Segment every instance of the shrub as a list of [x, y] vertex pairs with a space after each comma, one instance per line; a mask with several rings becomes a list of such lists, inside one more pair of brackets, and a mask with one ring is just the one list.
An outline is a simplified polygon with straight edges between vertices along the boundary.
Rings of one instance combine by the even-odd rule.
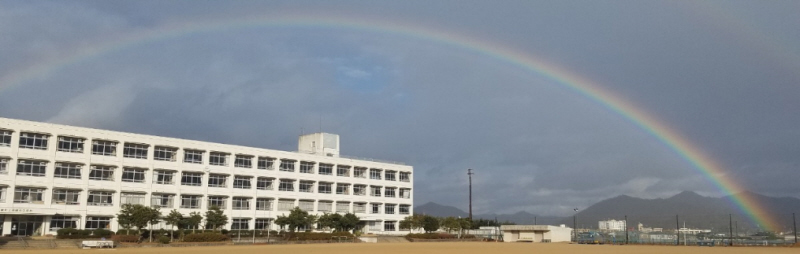
[[139, 236], [137, 235], [115, 235], [111, 237], [111, 241], [112, 240], [116, 242], [138, 242], [139, 238]]
[[186, 235], [184, 238], [184, 242], [211, 242], [226, 241], [230, 240], [230, 237], [226, 235], [217, 233], [205, 232], [203, 233], [199, 233]]
[[64, 228], [57, 231], [58, 234], [57, 239], [88, 239], [108, 237], [113, 236], [115, 232], [104, 229], [88, 230], [84, 230], [69, 228]]
[[295, 241], [293, 240], [304, 241], [312, 241], [327, 240], [331, 240], [335, 237], [340, 237], [344, 236], [352, 238], [355, 236], [347, 232], [323, 233], [307, 232], [295, 233], [287, 232], [282, 235], [284, 240]]
[[159, 236], [157, 239], [158, 242], [162, 244], [168, 244], [172, 241], [171, 240], [169, 237], [165, 236]]
[[97, 238], [105, 237], [109, 237], [113, 235], [114, 233], [115, 232], [104, 229], [95, 229], [94, 231], [93, 229], [92, 235]]
[[[458, 235], [454, 234], [438, 233], [422, 233], [420, 234], [409, 234], [405, 236], [405, 238], [410, 239], [458, 239]], [[462, 240], [463, 239], [471, 239], [476, 237], [473, 235], [463, 234], [465, 235], [461, 235]]]

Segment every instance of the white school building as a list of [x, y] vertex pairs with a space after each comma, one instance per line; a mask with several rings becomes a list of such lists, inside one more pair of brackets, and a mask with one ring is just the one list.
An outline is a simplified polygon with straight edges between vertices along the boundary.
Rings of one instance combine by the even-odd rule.
[[278, 229], [269, 221], [297, 206], [313, 214], [352, 212], [362, 219], [362, 231], [386, 234], [399, 233], [399, 221], [413, 212], [413, 167], [402, 164], [363, 159], [352, 159], [339, 155], [339, 135], [317, 133], [300, 136], [297, 152], [292, 152], [120, 132], [37, 122], [0, 118], [0, 227], [3, 235], [55, 235], [59, 228], [94, 229], [103, 228], [115, 231], [120, 229], [115, 218], [122, 204], [141, 204], [160, 208], [164, 215], [175, 209], [185, 215], [195, 211], [204, 214], [211, 205], [221, 206], [230, 220], [225, 229]]

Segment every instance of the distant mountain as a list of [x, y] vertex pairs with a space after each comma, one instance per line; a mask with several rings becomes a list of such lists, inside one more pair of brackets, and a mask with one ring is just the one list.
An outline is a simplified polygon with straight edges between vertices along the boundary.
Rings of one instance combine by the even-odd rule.
[[428, 202], [428, 203], [418, 206], [414, 208], [414, 214], [422, 214], [429, 215], [437, 217], [446, 217], [450, 216], [457, 217], [461, 216], [462, 217], [468, 217], [469, 214], [455, 207], [451, 206], [447, 206], [439, 204], [432, 202]]
[[[773, 213], [769, 216], [782, 226], [779, 231], [790, 231], [792, 227], [792, 212], [800, 212], [800, 199], [789, 197], [770, 197], [751, 192], [743, 192], [730, 196], [717, 198], [711, 197], [705, 197], [690, 191], [685, 191], [668, 198], [650, 199], [645, 199], [622, 195], [604, 200], [579, 211], [576, 216], [578, 228], [598, 228], [598, 221], [612, 219], [623, 220], [627, 214], [628, 222], [628, 227], [636, 228], [639, 222], [646, 227], [659, 227], [669, 231], [684, 224], [690, 228], [700, 228], [726, 232], [731, 230], [729, 225], [733, 224], [735, 230], [751, 232], [761, 231], [761, 225], [755, 225], [730, 199], [758, 200], [762, 209]], [[541, 216], [522, 211], [512, 214], [475, 214], [473, 218], [496, 219], [501, 222], [508, 221], [518, 224], [529, 224], [552, 225], [565, 224], [571, 227], [573, 223], [573, 217]], [[431, 202], [415, 207], [415, 212], [440, 217], [454, 216], [467, 217], [468, 213], [452, 206], [447, 206]]]
[[[610, 219], [623, 220], [627, 214], [628, 222], [628, 227], [636, 227], [640, 223], [647, 227], [659, 227], [669, 230], [686, 225], [686, 227], [695, 228], [712, 229], [720, 231], [727, 231], [731, 229], [730, 225], [734, 224], [734, 230], [751, 231], [759, 231], [762, 225], [756, 225], [730, 200], [730, 196], [721, 198], [705, 197], [691, 191], [686, 191], [665, 199], [643, 199], [623, 195], [602, 201], [580, 211], [576, 214], [578, 227], [598, 228], [598, 221]], [[744, 192], [732, 196], [737, 199], [743, 197], [758, 200], [765, 211], [772, 211], [771, 217], [786, 227], [778, 230], [791, 229], [792, 221], [791, 212], [800, 210], [800, 199], [792, 198], [774, 198], [750, 192]], [[560, 223], [573, 225], [573, 217], [561, 219]]]

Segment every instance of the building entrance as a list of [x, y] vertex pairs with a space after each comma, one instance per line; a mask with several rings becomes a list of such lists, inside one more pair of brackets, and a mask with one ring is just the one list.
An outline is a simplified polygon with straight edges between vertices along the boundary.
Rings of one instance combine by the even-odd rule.
[[28, 236], [41, 235], [43, 216], [12, 216], [11, 231], [11, 235], [18, 236]]

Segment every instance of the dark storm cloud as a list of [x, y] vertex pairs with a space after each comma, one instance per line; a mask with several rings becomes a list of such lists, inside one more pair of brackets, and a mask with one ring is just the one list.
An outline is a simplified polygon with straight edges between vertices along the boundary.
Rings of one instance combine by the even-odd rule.
[[[540, 75], [491, 57], [422, 38], [338, 28], [311, 28], [251, 27], [193, 34], [140, 43], [68, 65], [10, 88], [0, 83], [0, 116], [294, 151], [297, 134], [319, 130], [341, 134], [343, 154], [405, 162], [415, 167], [415, 202], [433, 201], [466, 208], [466, 168], [476, 169], [474, 184], [477, 212], [529, 212], [558, 215], [621, 194], [645, 197], [663, 197], [688, 189], [711, 195], [722, 195], [700, 172], [663, 144], [616, 113]], [[791, 179], [797, 179], [799, 130], [795, 109], [800, 108], [800, 74], [791, 69], [798, 65], [799, 21], [784, 11], [791, 2], [760, 3], [760, 8], [747, 8], [748, 2], [712, 2], [700, 7], [681, 2], [560, 1], [556, 2], [402, 2], [294, 1], [290, 2], [142, 1], [18, 2], [0, 1], [0, 35], [0, 54], [0, 76], [13, 75], [31, 65], [70, 55], [75, 49], [97, 45], [131, 33], [176, 23], [229, 20], [240, 16], [297, 13], [321, 13], [410, 24], [480, 38], [556, 63], [597, 83], [651, 113], [725, 166], [726, 171], [752, 190], [766, 194], [800, 196], [800, 190]], [[780, 41], [760, 40], [720, 25], [719, 21], [701, 14], [716, 7], [744, 14], [738, 22], [757, 28], [764, 26], [763, 34], [781, 34]]]

